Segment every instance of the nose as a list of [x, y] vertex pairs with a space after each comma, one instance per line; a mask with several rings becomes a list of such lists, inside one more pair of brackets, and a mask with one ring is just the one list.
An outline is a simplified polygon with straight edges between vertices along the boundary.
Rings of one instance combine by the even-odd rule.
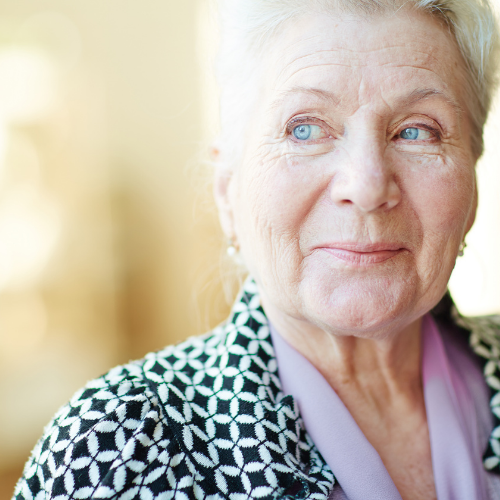
[[345, 205], [352, 204], [365, 213], [372, 212], [378, 209], [392, 209], [401, 202], [401, 191], [394, 170], [384, 157], [384, 145], [368, 144], [365, 140], [363, 144], [351, 144], [345, 148], [345, 159], [336, 171], [331, 184], [331, 198], [337, 205]]

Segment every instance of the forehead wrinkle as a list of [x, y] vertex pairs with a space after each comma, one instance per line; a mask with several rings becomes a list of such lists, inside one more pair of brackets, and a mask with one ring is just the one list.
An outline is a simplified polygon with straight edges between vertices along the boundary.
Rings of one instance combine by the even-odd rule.
[[[294, 58], [283, 66], [276, 76], [276, 81], [280, 80], [282, 76], [289, 68], [303, 59], [311, 58], [312, 57], [317, 58], [321, 54], [327, 52], [327, 53], [334, 52], [342, 52], [342, 49], [326, 49], [322, 50], [318, 50], [313, 52], [309, 52], [300, 56]], [[311, 66], [305, 66], [305, 68], [310, 67], [326, 65], [330, 64], [334, 65], [343, 66], [350, 66], [349, 64], [345, 64], [330, 62], [331, 63], [318, 64], [314, 64]], [[295, 73], [301, 69], [293, 71], [295, 72], [291, 75], [295, 74]], [[291, 78], [289, 76], [287, 79]]]
[[[345, 63], [338, 61], [328, 61], [324, 62], [318, 61], [313, 64], [295, 69], [287, 78], [287, 80], [302, 71], [311, 69], [316, 67], [329, 66], [334, 66], [345, 67], [354, 69], [361, 68], [370, 68], [375, 69], [375, 67], [382, 68], [403, 68], [424, 70], [432, 73], [436, 73], [433, 68], [423, 66], [419, 64], [403, 64], [393, 61], [389, 61], [378, 64], [373, 67], [369, 61], [363, 64], [356, 64], [351, 61]], [[276, 79], [278, 82], [281, 77], [291, 65], [291, 64], [281, 70]], [[298, 58], [293, 62], [299, 61], [298, 60], [310, 56], [305, 56]]]
[[[312, 57], [322, 57], [325, 53], [333, 55], [339, 54], [348, 62], [343, 64], [351, 65], [354, 67], [362, 67], [372, 65], [373, 61], [370, 56], [382, 53], [390, 53], [394, 51], [401, 51], [401, 49], [411, 49], [413, 58], [417, 61], [419, 55], [425, 61], [431, 59], [438, 64], [440, 63], [435, 54], [439, 54], [439, 50], [431, 45], [427, 45], [428, 51], [417, 48], [410, 44], [394, 44], [385, 46], [365, 49], [361, 47], [352, 48], [349, 46], [339, 46], [320, 49], [320, 48], [309, 47], [305, 53], [295, 56], [285, 63], [284, 69], [305, 59]], [[381, 63], [377, 61], [377, 66], [382, 66], [390, 64], [395, 60], [391, 53], [388, 62]], [[299, 40], [286, 49], [285, 47], [284, 53], [295, 44], [302, 46], [305, 40]], [[398, 59], [403, 59], [400, 54]], [[338, 61], [339, 65], [343, 63]], [[405, 55], [404, 59], [408, 58]]]
[[[280, 85], [285, 85], [287, 81], [294, 78], [295, 76], [303, 71], [307, 71], [314, 68], [331, 66], [349, 68], [353, 69], [360, 68], [368, 68], [376, 69], [368, 61], [364, 64], [353, 64], [353, 62], [344, 63], [340, 61], [328, 61], [324, 62], [318, 61], [313, 64], [300, 67], [296, 69], [292, 69], [291, 67], [296, 62], [301, 59], [314, 56], [317, 54], [309, 54], [300, 57], [294, 60], [293, 63], [287, 65], [279, 71], [278, 75], [276, 75], [275, 81], [278, 82], [283, 78], [284, 82]], [[388, 61], [379, 64], [375, 67], [384, 68], [398, 68], [417, 69], [436, 74], [436, 72], [434, 68], [424, 66], [415, 62], [414, 64], [403, 64], [393, 61]], [[284, 75], [291, 69], [293, 71], [284, 77]]]
[[[293, 72], [284, 78], [286, 81], [302, 70], [314, 67], [331, 65], [335, 66], [357, 68], [376, 67], [404, 67], [427, 70], [435, 73], [435, 65], [442, 65], [437, 56], [439, 52], [436, 47], [428, 45], [429, 51], [416, 49], [415, 47], [408, 45], [389, 45], [389, 46], [365, 49], [360, 48], [340, 47], [333, 47], [313, 50], [309, 48], [306, 53], [294, 57], [290, 60], [282, 65], [275, 77], [275, 81], [281, 81], [286, 73], [291, 71]], [[407, 58], [400, 53], [395, 57], [391, 56], [394, 50], [403, 49], [411, 47], [412, 51], [413, 63], [402, 63], [402, 60]], [[386, 61], [373, 61], [371, 56], [381, 52], [389, 55]], [[328, 61], [326, 54], [330, 54], [333, 58], [338, 54], [341, 56], [335, 61]], [[302, 60], [313, 59], [309, 64]], [[301, 40], [294, 42], [300, 44]], [[277, 62], [279, 67], [279, 61], [274, 61]], [[301, 67], [294, 69], [297, 66]]]
[[[352, 66], [348, 64], [344, 64], [328, 62], [322, 64], [318, 63], [311, 66], [303, 67], [295, 70], [287, 76], [281, 84], [282, 86], [286, 85], [288, 81], [292, 79], [301, 72], [309, 70], [313, 68], [332, 66], [350, 68], [352, 68]], [[280, 74], [279, 77], [284, 73], [284, 69]], [[275, 81], [279, 81], [278, 77]]]
[[[295, 70], [290, 74], [286, 78], [280, 85], [285, 86], [287, 82], [295, 77], [303, 71], [307, 71], [314, 68], [333, 66], [338, 67], [353, 68], [353, 66], [349, 64], [343, 64], [336, 62], [328, 62], [321, 64], [319, 63], [314, 65], [300, 68]], [[380, 65], [380, 67], [400, 68], [417, 69], [425, 71], [433, 74], [434, 75], [436, 74], [434, 70], [424, 67], [403, 64], [399, 65], [400, 64], [385, 63], [387, 64]], [[285, 100], [286, 95], [280, 99], [274, 100], [272, 107], [274, 108], [276, 107]], [[287, 91], [284, 91], [281, 95], [286, 94]], [[337, 96], [337, 102], [340, 102], [340, 100]]]

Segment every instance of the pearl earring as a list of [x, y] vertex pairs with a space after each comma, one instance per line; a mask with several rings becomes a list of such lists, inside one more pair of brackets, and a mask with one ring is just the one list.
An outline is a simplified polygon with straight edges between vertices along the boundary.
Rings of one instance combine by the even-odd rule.
[[228, 256], [232, 258], [234, 258], [238, 252], [238, 250], [232, 238], [229, 238], [227, 244], [228, 245], [226, 251]]
[[466, 242], [464, 240], [459, 246], [458, 256], [461, 257], [464, 255], [464, 251], [467, 246]]

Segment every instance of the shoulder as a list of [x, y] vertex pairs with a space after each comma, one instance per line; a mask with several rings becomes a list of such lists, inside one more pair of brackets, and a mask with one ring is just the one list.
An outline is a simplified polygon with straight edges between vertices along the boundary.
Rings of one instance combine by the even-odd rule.
[[476, 355], [486, 362], [490, 361], [497, 361], [500, 357], [500, 315], [490, 315], [484, 316], [468, 317], [461, 315], [448, 292], [447, 292], [435, 308], [431, 311], [434, 319], [446, 326], [451, 327], [464, 338]]
[[486, 359], [498, 359], [500, 355], [500, 315], [494, 315], [471, 317], [465, 317], [460, 315], [455, 307], [452, 311], [452, 317], [456, 324], [470, 332], [470, 344], [475, 353]]
[[46, 428], [26, 465], [23, 476], [16, 486], [15, 497], [19, 499], [80, 498], [110, 498], [127, 492], [127, 499], [139, 494], [148, 496], [171, 490], [175, 486], [181, 499], [182, 486], [189, 487], [196, 475], [177, 443], [170, 427], [163, 407], [158, 399], [158, 389], [160, 385], [168, 391], [175, 391], [184, 379], [191, 378], [197, 368], [213, 354], [221, 340], [221, 330], [216, 330], [210, 334], [189, 339], [181, 344], [147, 355], [144, 359], [114, 368], [104, 375], [90, 382], [75, 394], [69, 402], [60, 409]]
[[305, 497], [325, 500], [334, 480], [331, 470], [320, 456], [306, 432], [295, 401], [282, 393], [269, 327], [253, 281], [247, 281], [226, 323], [205, 336], [192, 338], [183, 343], [146, 356], [143, 360], [119, 367], [88, 384], [56, 415], [35, 449], [15, 492], [16, 499], [57, 500], [104, 498], [153, 500], [154, 498], [187, 500], [203, 498], [214, 500], [225, 498], [272, 498], [294, 491]]
[[[487, 383], [492, 391], [500, 391], [500, 315], [492, 315], [472, 317], [468, 317], [461, 315], [454, 303], [448, 291], [435, 308], [431, 311], [434, 318], [438, 323], [452, 329], [454, 335], [460, 336], [463, 342], [468, 344], [470, 348], [477, 357], [483, 368], [484, 375]], [[496, 398], [500, 399], [500, 395]]]
[[500, 315], [494, 315], [471, 317], [465, 317], [460, 315], [455, 307], [451, 312], [452, 317], [455, 324], [469, 332], [469, 344], [474, 353], [482, 360], [484, 376], [489, 387], [494, 392], [496, 396], [492, 402], [500, 406]]
[[454, 324], [469, 334], [469, 346], [481, 362], [486, 383], [490, 391], [490, 407], [492, 414], [493, 424], [488, 446], [483, 456], [483, 462], [486, 469], [499, 474], [500, 470], [500, 315], [494, 315], [471, 317], [465, 317], [460, 315], [454, 306], [451, 310], [451, 317]]

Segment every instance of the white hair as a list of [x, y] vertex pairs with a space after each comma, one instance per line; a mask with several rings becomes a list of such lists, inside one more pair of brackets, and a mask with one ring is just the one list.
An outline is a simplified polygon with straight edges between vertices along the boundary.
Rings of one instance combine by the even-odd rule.
[[478, 159], [483, 150], [483, 129], [491, 104], [496, 84], [496, 76], [499, 59], [499, 38], [497, 22], [489, 0], [218, 0], [221, 32], [221, 42], [216, 71], [220, 92], [221, 145], [229, 151], [228, 156], [233, 157], [241, 152], [246, 123], [251, 109], [255, 102], [252, 92], [256, 92], [257, 85], [253, 77], [257, 72], [259, 60], [263, 55], [268, 42], [291, 20], [312, 12], [331, 14], [356, 14], [368, 16], [388, 12], [396, 12], [402, 8], [425, 12], [440, 20], [455, 38], [466, 65], [468, 108], [472, 131], [471, 141], [473, 152]]

